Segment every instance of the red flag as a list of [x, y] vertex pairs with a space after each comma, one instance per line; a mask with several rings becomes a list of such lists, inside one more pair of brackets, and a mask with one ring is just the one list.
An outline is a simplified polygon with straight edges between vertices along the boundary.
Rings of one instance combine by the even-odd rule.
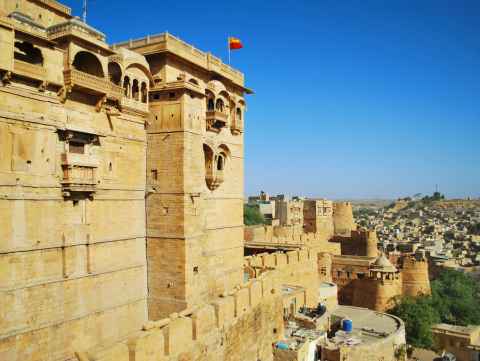
[[229, 46], [230, 50], [237, 50], [243, 48], [243, 44], [241, 43], [240, 39], [232, 37], [229, 37]]

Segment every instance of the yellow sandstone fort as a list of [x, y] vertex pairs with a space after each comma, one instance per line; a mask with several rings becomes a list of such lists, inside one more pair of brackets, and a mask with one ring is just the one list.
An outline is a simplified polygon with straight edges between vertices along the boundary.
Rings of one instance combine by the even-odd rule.
[[250, 361], [291, 360], [355, 361], [359, 360], [405, 360], [405, 329], [401, 320], [384, 312], [395, 295], [429, 293], [428, 267], [423, 259], [405, 258], [396, 266], [377, 252], [375, 232], [356, 229], [350, 204], [319, 200], [279, 200], [282, 224], [251, 227], [243, 226], [244, 125], [247, 89], [242, 73], [168, 33], [112, 45], [107, 44], [104, 34], [72, 16], [69, 8], [53, 0], [0, 0], [0, 361], [56, 361], [245, 360]]

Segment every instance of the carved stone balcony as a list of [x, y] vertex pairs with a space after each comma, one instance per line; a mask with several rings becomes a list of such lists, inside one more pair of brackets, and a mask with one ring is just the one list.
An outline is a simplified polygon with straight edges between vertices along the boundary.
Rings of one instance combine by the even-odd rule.
[[122, 97], [121, 100], [120, 105], [122, 109], [122, 111], [126, 110], [131, 112], [138, 113], [142, 115], [148, 114], [149, 110], [149, 106], [148, 103], [144, 103], [138, 100], [132, 99], [133, 98]]
[[101, 95], [106, 95], [109, 91], [110, 87], [110, 83], [105, 79], [71, 68], [71, 69], [64, 70], [64, 82], [66, 87], [72, 87], [76, 86], [90, 93]]
[[242, 133], [243, 131], [243, 126], [242, 121], [237, 118], [235, 118], [231, 125], [231, 130], [232, 134], [237, 135]]
[[221, 129], [226, 126], [227, 122], [227, 115], [221, 112], [217, 111], [207, 111], [206, 114], [206, 127], [207, 131], [220, 132]]
[[122, 87], [117, 85], [110, 82], [108, 82], [108, 92], [107, 96], [108, 98], [120, 101], [122, 99], [124, 90], [123, 89]]
[[31, 78], [42, 81], [45, 81], [46, 77], [46, 69], [41, 66], [42, 65], [37, 65], [29, 63], [20, 60], [14, 59], [14, 73], [24, 77]]
[[214, 190], [218, 188], [224, 181], [224, 175], [222, 170], [214, 170], [212, 171], [207, 171], [206, 177], [205, 177], [208, 188], [213, 191]]
[[96, 191], [96, 170], [98, 167], [98, 160], [94, 157], [85, 154], [63, 153], [62, 158], [63, 179], [61, 182], [64, 196], [70, 196], [74, 193], [85, 193], [90, 196]]

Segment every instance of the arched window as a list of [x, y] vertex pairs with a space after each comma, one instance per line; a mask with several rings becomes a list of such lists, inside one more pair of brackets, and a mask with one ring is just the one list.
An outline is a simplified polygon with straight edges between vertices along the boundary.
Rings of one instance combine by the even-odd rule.
[[224, 104], [223, 100], [219, 98], [219, 99], [216, 100], [215, 109], [216, 111], [223, 112], [224, 108]]
[[222, 171], [224, 168], [224, 159], [223, 155], [219, 155], [217, 161], [217, 170]]
[[74, 68], [80, 71], [99, 77], [104, 77], [104, 74], [101, 63], [97, 57], [91, 53], [84, 51], [79, 51], [75, 56], [74, 60], [72, 64]]
[[144, 82], [142, 82], [141, 87], [141, 100], [143, 103], [147, 103], [148, 92], [147, 88], [147, 84]]
[[132, 85], [132, 97], [133, 99], [138, 101], [139, 99], [139, 87], [138, 80], [136, 79], [134, 79]]
[[124, 92], [125, 97], [130, 97], [130, 78], [127, 76], [125, 76], [123, 84]]
[[43, 65], [43, 58], [41, 50], [30, 43], [25, 41], [23, 42], [15, 42], [14, 59], [37, 65]]
[[214, 101], [212, 98], [209, 98], [207, 101], [207, 110], [209, 111], [213, 111], [215, 110]]
[[238, 107], [237, 106], [236, 112], [236, 116], [238, 120], [241, 120], [242, 118], [242, 112], [240, 108]]
[[108, 65], [108, 71], [110, 82], [114, 83], [112, 84], [120, 85], [121, 82], [122, 72], [121, 68], [118, 63], [112, 62], [111, 61]]

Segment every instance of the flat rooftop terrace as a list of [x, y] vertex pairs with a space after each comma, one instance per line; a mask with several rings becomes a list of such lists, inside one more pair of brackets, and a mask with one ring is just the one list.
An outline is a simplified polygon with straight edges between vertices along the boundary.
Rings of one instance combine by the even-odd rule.
[[344, 306], [342, 305], [331, 311], [332, 317], [332, 323], [344, 319], [348, 319], [352, 320], [353, 328], [352, 332], [344, 335], [343, 332], [337, 332], [338, 335], [328, 340], [331, 342], [338, 344], [346, 343], [346, 339], [353, 339], [354, 344], [363, 344], [377, 341], [380, 339], [385, 338], [399, 331], [403, 328], [403, 322], [398, 318], [392, 315], [378, 312], [364, 308], [360, 308], [351, 306]]

